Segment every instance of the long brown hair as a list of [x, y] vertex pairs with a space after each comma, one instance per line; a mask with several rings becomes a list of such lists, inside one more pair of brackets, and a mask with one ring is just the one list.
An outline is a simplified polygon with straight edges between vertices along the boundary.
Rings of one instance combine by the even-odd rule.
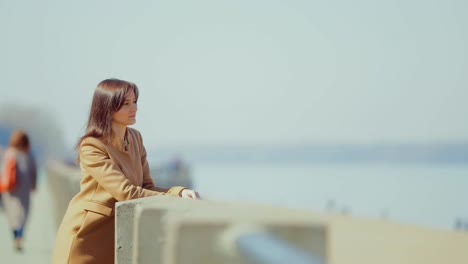
[[19, 130], [15, 130], [10, 137], [9, 144], [9, 146], [23, 152], [28, 152], [30, 148], [30, 143], [29, 138], [25, 131], [20, 129]]
[[87, 128], [85, 133], [78, 141], [75, 147], [77, 150], [81, 143], [85, 138], [90, 137], [98, 138], [109, 144], [112, 137], [112, 114], [117, 111], [122, 107], [125, 100], [125, 96], [131, 89], [134, 93], [137, 100], [138, 98], [138, 87], [133, 83], [127, 81], [116, 79], [107, 79], [102, 81], [98, 84], [94, 93], [90, 112], [87, 124]]

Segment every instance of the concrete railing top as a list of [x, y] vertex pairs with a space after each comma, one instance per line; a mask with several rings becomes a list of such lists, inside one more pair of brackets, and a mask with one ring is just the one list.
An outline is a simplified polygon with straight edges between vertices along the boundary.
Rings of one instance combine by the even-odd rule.
[[[299, 211], [263, 206], [200, 200], [196, 201], [162, 196], [117, 203], [116, 210], [116, 263], [146, 263], [152, 259], [159, 259], [159, 263], [247, 263], [247, 256], [242, 256], [236, 241], [240, 241], [240, 235], [246, 234], [243, 227], [247, 226], [268, 235], [276, 237], [276, 241], [284, 241], [299, 251], [303, 250], [321, 258], [325, 258], [325, 224], [307, 216]], [[186, 250], [190, 248], [195, 250]]]
[[246, 255], [253, 246], [242, 241], [242, 236], [250, 234], [264, 234], [259, 238], [274, 237], [268, 241], [281, 241], [270, 243], [272, 255], [278, 251], [272, 248], [285, 241], [301, 254], [306, 252], [305, 256], [311, 256], [317, 262], [323, 261], [329, 264], [366, 264], [374, 263], [385, 264], [396, 263], [403, 264], [468, 263], [468, 233], [433, 229], [425, 227], [395, 223], [387, 221], [356, 218], [351, 216], [317, 214], [313, 212], [241, 203], [200, 200], [196, 201], [164, 196], [152, 197], [117, 203], [116, 214], [116, 263], [160, 263], [164, 264], [201, 263], [245, 264], [250, 263]]

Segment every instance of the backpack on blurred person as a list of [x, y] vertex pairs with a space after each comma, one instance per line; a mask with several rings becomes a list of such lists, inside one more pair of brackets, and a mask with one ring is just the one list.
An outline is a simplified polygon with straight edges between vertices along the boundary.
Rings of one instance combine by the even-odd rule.
[[16, 184], [16, 162], [14, 158], [12, 157], [4, 157], [7, 158], [6, 163], [5, 161], [5, 166], [1, 172], [0, 170], [0, 193], [3, 192], [9, 192], [13, 190]]

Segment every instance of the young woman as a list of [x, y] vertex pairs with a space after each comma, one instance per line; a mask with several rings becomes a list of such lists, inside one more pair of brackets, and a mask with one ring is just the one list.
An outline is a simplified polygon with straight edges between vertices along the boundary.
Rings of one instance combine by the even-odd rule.
[[3, 192], [2, 199], [8, 222], [13, 234], [16, 250], [21, 252], [22, 248], [23, 231], [29, 215], [30, 199], [30, 193], [35, 190], [36, 186], [37, 173], [35, 161], [30, 153], [30, 143], [27, 134], [22, 130], [17, 130], [13, 132], [9, 142], [9, 146], [3, 155], [3, 160], [1, 168], [1, 179], [0, 188]]
[[53, 263], [57, 264], [70, 263], [114, 263], [114, 207], [116, 202], [157, 195], [169, 195], [193, 199], [198, 199], [198, 192], [178, 186], [167, 189], [157, 187], [152, 180], [141, 135], [137, 130], [127, 127], [136, 123], [138, 92], [137, 86], [131, 82], [115, 79], [108, 79], [99, 83], [94, 93], [91, 109], [86, 132], [79, 140], [77, 145], [82, 176], [80, 191], [70, 202], [58, 231], [53, 254]]

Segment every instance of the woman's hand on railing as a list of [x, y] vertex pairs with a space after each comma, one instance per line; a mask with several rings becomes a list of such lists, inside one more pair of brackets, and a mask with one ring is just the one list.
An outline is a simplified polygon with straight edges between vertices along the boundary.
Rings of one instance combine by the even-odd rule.
[[200, 197], [198, 193], [198, 192], [195, 191], [190, 189], [184, 189], [181, 194], [181, 197], [184, 198], [188, 199], [192, 199], [196, 200], [201, 198]]

